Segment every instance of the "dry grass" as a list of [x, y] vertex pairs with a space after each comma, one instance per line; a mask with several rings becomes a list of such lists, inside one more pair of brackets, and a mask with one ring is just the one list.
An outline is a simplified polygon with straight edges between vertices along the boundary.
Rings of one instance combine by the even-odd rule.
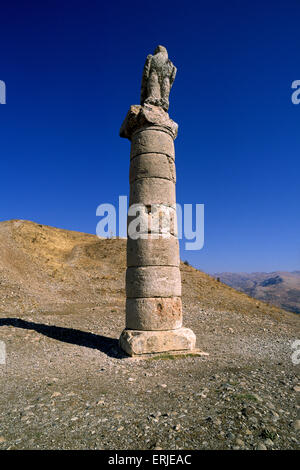
[[[108, 303], [118, 310], [124, 306], [125, 296], [126, 239], [100, 239], [93, 235], [59, 229], [30, 222], [14, 220], [0, 223], [0, 276], [1, 288], [0, 311], [37, 312], [57, 313], [86, 312]], [[216, 280], [210, 276], [181, 262], [183, 294], [183, 302], [192, 303], [203, 309], [214, 309], [219, 311], [236, 312], [247, 315], [255, 314], [270, 315], [277, 320], [289, 314], [278, 308], [252, 298]]]

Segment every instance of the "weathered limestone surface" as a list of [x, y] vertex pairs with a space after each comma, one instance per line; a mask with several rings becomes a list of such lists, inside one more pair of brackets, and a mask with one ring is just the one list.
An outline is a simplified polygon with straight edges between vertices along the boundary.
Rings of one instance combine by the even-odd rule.
[[182, 303], [180, 297], [174, 297], [166, 298], [159, 297], [155, 298], [142, 298], [126, 299], [126, 324], [127, 328], [135, 330], [170, 330], [180, 328], [182, 325]]
[[173, 236], [177, 236], [178, 227], [177, 226], [177, 220], [176, 207], [168, 206], [162, 204], [145, 206], [145, 205], [136, 204], [131, 206], [129, 210], [127, 224], [128, 222], [128, 240], [131, 229], [130, 225], [133, 223], [133, 226], [139, 225], [138, 231], [142, 234], [146, 233], [146, 234], [150, 233], [154, 236], [160, 234], [166, 237], [173, 235]]
[[[176, 138], [178, 131], [178, 124], [174, 122], [162, 108], [155, 106], [144, 104], [143, 106], [137, 105], [132, 105], [129, 110], [121, 127], [120, 132], [120, 136], [131, 140], [135, 133], [144, 129], [157, 129], [157, 127], [161, 127], [166, 132], [170, 134], [173, 139]], [[174, 150], [174, 144], [173, 146], [173, 152]]]
[[130, 183], [132, 183], [136, 180], [143, 178], [162, 178], [176, 182], [176, 173], [174, 160], [164, 154], [152, 153], [145, 153], [137, 156], [131, 160], [130, 169]]
[[154, 204], [163, 204], [171, 206], [176, 205], [175, 182], [161, 178], [143, 178], [135, 181], [131, 184], [130, 189], [130, 198], [129, 203], [130, 205], [138, 203], [141, 203], [147, 206]]
[[172, 266], [179, 267], [180, 262], [179, 255], [179, 245], [177, 237], [171, 236], [168, 238], [153, 238], [153, 234], [149, 234], [149, 239], [140, 239], [136, 240], [128, 239], [127, 246], [127, 267], [156, 266]]
[[157, 266], [147, 266], [143, 267], [128, 267], [126, 273], [126, 292], [127, 298], [159, 297], [168, 297], [181, 296], [181, 277], [179, 268], [171, 266], [161, 266], [158, 270]]
[[167, 49], [163, 46], [159, 45], [155, 50], [153, 55], [149, 54], [146, 60], [143, 72], [141, 91], [141, 104], [148, 103], [161, 107], [166, 111], [169, 109], [169, 94], [176, 75], [177, 69], [169, 59]]
[[150, 128], [146, 128], [134, 134], [131, 140], [132, 142], [130, 155], [131, 159], [141, 154], [148, 153], [153, 153], [164, 154], [169, 156], [173, 159], [175, 159], [175, 154], [173, 138], [164, 128], [158, 127], [156, 128], [152, 127]]
[[125, 352], [131, 356], [145, 354], [158, 353], [170, 351], [193, 350], [195, 347], [196, 338], [192, 330], [185, 328], [178, 328], [178, 329], [163, 331], [142, 331], [126, 329], [122, 332], [120, 339], [120, 346]]
[[190, 350], [195, 347], [195, 334], [190, 330], [182, 327], [181, 281], [179, 266], [179, 246], [177, 238], [176, 195], [175, 188], [176, 178], [174, 140], [177, 136], [178, 126], [168, 115], [169, 95], [176, 73], [176, 68], [168, 58], [167, 50], [162, 46], [158, 46], [153, 55], [148, 55], [144, 69], [141, 90], [141, 105], [131, 106], [120, 130], [120, 136], [131, 140], [130, 163], [130, 197], [127, 224], [128, 228], [126, 286], [126, 328], [120, 336], [120, 347], [130, 355]]

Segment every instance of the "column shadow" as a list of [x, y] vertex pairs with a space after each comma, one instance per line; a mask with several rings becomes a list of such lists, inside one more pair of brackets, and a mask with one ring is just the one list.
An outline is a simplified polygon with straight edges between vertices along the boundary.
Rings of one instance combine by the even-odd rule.
[[17, 318], [0, 318], [0, 326], [11, 326], [24, 329], [33, 330], [48, 337], [55, 339], [59, 341], [98, 350], [113, 358], [123, 358], [128, 357], [119, 347], [117, 339], [107, 337], [71, 328], [61, 327], [53, 325], [48, 325], [24, 320]]

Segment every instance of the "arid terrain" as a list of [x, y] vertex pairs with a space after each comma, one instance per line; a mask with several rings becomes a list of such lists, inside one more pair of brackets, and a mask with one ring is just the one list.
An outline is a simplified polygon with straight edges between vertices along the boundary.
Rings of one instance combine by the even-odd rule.
[[300, 313], [300, 271], [287, 272], [279, 271], [267, 273], [262, 272], [246, 273], [233, 273], [227, 272], [214, 274], [214, 277], [220, 279], [220, 281], [257, 299], [267, 302], [295, 313]]
[[6, 364], [0, 365], [0, 449], [298, 449], [300, 428], [299, 404], [300, 382], [300, 366], [292, 362], [292, 343], [300, 337], [299, 316], [254, 299], [185, 264], [181, 263], [184, 315], [184, 324], [197, 334], [197, 347], [210, 355], [185, 357], [168, 355], [152, 356], [140, 359], [127, 357], [118, 350], [118, 338], [124, 326], [126, 241], [121, 239], [99, 239], [95, 236], [40, 225], [26, 221], [0, 222], [0, 340], [6, 344]]

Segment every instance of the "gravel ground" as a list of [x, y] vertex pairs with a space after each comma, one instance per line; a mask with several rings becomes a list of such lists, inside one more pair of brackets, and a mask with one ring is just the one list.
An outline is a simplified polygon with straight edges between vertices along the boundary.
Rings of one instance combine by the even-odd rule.
[[209, 353], [208, 357], [153, 356], [140, 359], [127, 358], [118, 349], [118, 338], [125, 324], [125, 240], [98, 240], [95, 236], [62, 230], [23, 221], [0, 222], [0, 340], [5, 342], [7, 354], [6, 364], [0, 366], [0, 449], [103, 449], [114, 450], [129, 449], [297, 449], [300, 430], [299, 402], [300, 386], [300, 365], [293, 364], [291, 343], [300, 338], [299, 317], [249, 297], [182, 263], [181, 268], [183, 291], [184, 326], [192, 328], [197, 336], [197, 347]]
[[292, 365], [290, 345], [296, 335], [287, 336], [287, 328], [269, 321], [259, 326], [259, 317], [241, 321], [238, 315], [210, 310], [200, 312], [197, 322], [186, 324], [197, 333], [197, 346], [210, 353], [208, 357], [153, 356], [141, 359], [126, 358], [117, 348], [117, 338], [122, 328], [122, 315], [112, 314], [111, 321], [99, 319], [95, 314], [85, 318], [78, 316], [45, 316], [25, 317], [18, 320], [11, 317], [0, 318], [1, 338], [7, 345], [7, 364], [0, 367], [2, 393], [0, 399], [0, 448], [5, 449], [269, 449], [297, 449], [300, 425], [299, 414], [299, 395], [300, 387], [299, 366]]

